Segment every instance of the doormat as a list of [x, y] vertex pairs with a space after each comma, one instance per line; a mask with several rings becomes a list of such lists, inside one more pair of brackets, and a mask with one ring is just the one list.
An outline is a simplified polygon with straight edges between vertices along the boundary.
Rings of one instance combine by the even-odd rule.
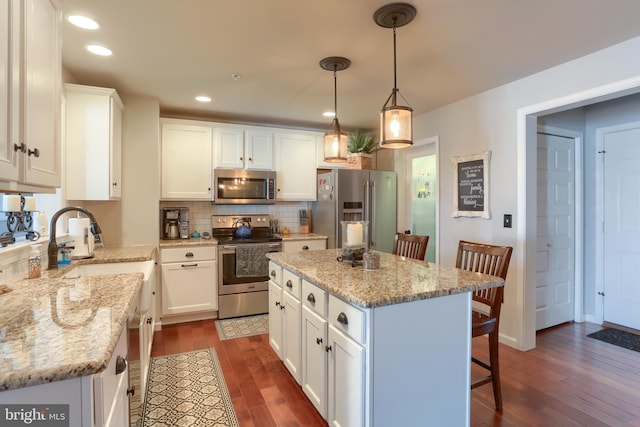
[[214, 321], [217, 329], [220, 340], [226, 340], [269, 333], [268, 314], [263, 314], [259, 315], [219, 320]]
[[611, 328], [606, 328], [587, 335], [588, 337], [632, 350], [640, 352], [640, 336], [632, 333]]
[[148, 382], [144, 403], [142, 423], [142, 427], [161, 426], [174, 426], [189, 427], [193, 426], [214, 427], [239, 427], [239, 424], [215, 349], [209, 349], [151, 358]]

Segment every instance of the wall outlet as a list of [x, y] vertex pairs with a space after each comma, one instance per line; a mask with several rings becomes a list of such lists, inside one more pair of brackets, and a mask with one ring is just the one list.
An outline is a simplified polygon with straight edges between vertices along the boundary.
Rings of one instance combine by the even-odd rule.
[[503, 227], [506, 228], [512, 228], [512, 215], [510, 214], [504, 214], [503, 221]]

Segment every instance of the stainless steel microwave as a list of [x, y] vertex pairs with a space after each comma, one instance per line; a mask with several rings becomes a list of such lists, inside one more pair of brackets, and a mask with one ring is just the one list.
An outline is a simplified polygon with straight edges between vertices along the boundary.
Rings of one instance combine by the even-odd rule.
[[276, 171], [270, 171], [238, 170], [228, 169], [214, 169], [214, 204], [271, 204], [275, 203], [277, 190], [276, 183]]

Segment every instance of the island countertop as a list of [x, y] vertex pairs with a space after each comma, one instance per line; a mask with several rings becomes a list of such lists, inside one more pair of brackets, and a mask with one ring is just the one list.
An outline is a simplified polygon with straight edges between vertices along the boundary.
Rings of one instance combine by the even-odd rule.
[[352, 267], [350, 262], [338, 262], [336, 258], [342, 254], [342, 248], [291, 253], [278, 252], [268, 253], [267, 257], [273, 262], [298, 274], [304, 279], [326, 290], [340, 299], [364, 308], [373, 308], [413, 301], [438, 297], [496, 287], [504, 285], [504, 280], [498, 277], [475, 273], [460, 269], [411, 259], [380, 252], [380, 268], [375, 270], [366, 270], [361, 266]]
[[129, 313], [135, 303], [143, 281], [143, 273], [84, 276], [76, 278], [63, 278], [64, 273], [79, 264], [147, 261], [155, 258], [156, 246], [134, 246], [118, 248], [97, 248], [95, 258], [74, 261], [70, 267], [58, 270], [44, 270], [41, 279], [17, 279], [0, 285], [3, 290], [11, 290], [0, 295], [0, 392], [13, 389], [99, 373], [108, 365], [119, 337], [126, 325]]

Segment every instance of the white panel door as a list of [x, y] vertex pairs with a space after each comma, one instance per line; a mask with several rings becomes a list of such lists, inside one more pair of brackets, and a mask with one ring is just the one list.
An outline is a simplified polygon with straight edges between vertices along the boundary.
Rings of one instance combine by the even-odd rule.
[[575, 166], [574, 139], [554, 135], [538, 134], [538, 183], [537, 192], [538, 198], [537, 237], [536, 306], [536, 330], [543, 329], [574, 319], [574, 307], [575, 199]]
[[640, 263], [640, 248], [637, 243], [640, 237], [640, 125], [604, 134], [604, 294], [603, 317], [605, 321], [640, 330], [640, 283], [637, 277], [637, 268]]

